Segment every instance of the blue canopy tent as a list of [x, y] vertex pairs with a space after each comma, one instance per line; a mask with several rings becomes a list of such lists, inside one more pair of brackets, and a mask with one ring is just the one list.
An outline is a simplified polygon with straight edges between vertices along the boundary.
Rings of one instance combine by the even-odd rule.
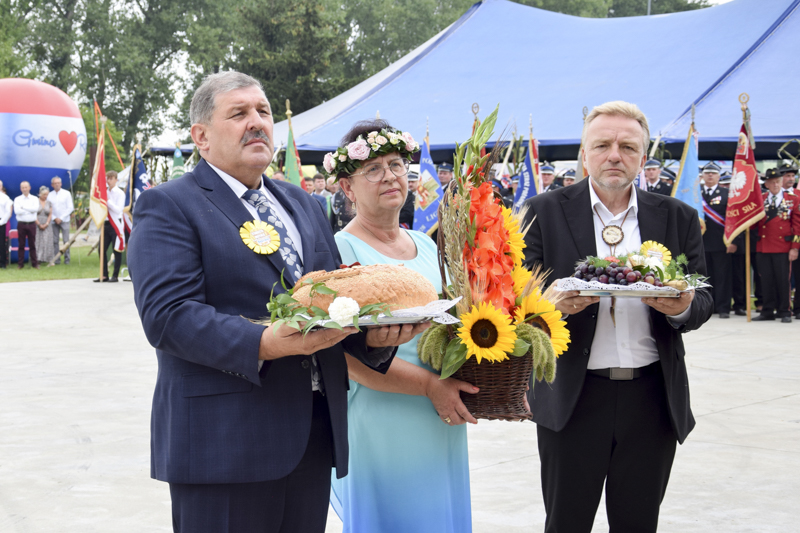
[[[779, 143], [800, 134], [800, 105], [789, 96], [800, 80], [792, 32], [800, 23], [799, 0], [737, 0], [707, 9], [647, 17], [600, 19], [580, 18], [532, 8], [504, 0], [484, 0], [475, 4], [455, 23], [389, 67], [329, 101], [292, 118], [295, 140], [303, 162], [319, 164], [325, 152], [333, 150], [352, 123], [377, 115], [421, 139], [429, 123], [432, 154], [435, 161], [450, 160], [455, 142], [463, 142], [470, 134], [473, 118], [471, 106], [478, 102], [483, 117], [499, 103], [498, 130], [516, 127], [518, 134], [527, 134], [530, 115], [543, 159], [558, 160], [576, 158], [582, 126], [582, 109], [612, 100], [635, 102], [648, 115], [653, 139], [660, 133], [678, 155], [688, 129], [687, 112], [693, 102], [698, 102], [696, 123], [701, 135], [700, 158], [731, 158], [741, 116], [735, 96], [744, 90], [750, 93], [756, 139]], [[279, 144], [287, 139], [287, 122], [275, 124], [275, 137]], [[775, 150], [765, 151], [759, 143], [759, 155], [775, 158]]]

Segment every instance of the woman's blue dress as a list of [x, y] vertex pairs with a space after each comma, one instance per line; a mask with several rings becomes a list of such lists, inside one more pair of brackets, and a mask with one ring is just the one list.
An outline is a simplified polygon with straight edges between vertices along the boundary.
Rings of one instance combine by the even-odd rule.
[[[471, 531], [471, 514], [466, 425], [448, 427], [439, 417], [428, 397], [374, 391], [351, 380], [348, 401], [349, 475], [341, 479], [332, 478], [331, 504], [344, 523], [344, 533], [463, 533]], [[441, 294], [441, 280], [438, 267], [436, 246], [428, 236], [420, 232], [408, 231], [417, 246], [417, 257], [412, 260], [397, 260], [382, 255], [360, 239], [346, 232], [338, 232], [335, 237], [344, 264], [403, 264], [427, 277]], [[433, 372], [432, 368], [419, 361], [416, 350], [418, 337], [399, 347], [396, 357]]]

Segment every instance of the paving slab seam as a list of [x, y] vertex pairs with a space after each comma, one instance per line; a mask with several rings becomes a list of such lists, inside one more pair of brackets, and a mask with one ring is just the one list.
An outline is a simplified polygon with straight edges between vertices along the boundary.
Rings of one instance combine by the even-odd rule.
[[792, 394], [786, 395], [773, 398], [750, 403], [732, 407], [699, 415], [697, 415], [697, 418], [701, 418], [734, 410], [742, 408], [765, 403], [769, 403], [775, 401], [794, 397], [800, 395], [800, 393], [794, 393]]

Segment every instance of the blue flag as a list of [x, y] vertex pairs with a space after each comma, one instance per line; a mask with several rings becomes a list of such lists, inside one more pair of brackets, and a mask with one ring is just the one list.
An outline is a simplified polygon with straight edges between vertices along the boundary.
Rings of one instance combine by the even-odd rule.
[[538, 156], [535, 139], [530, 138], [527, 152], [521, 172], [519, 174], [519, 181], [517, 190], [514, 199], [514, 206], [517, 210], [524, 201], [538, 194], [539, 181], [538, 162]]
[[443, 192], [437, 173], [430, 154], [429, 141], [427, 137], [423, 140], [421, 148], [420, 163], [420, 175], [417, 187], [415, 202], [413, 229], [431, 235], [438, 227], [438, 209]]
[[149, 176], [141, 154], [141, 147], [138, 145], [134, 147], [134, 157], [129, 176], [128, 186], [125, 189], [125, 207], [123, 211], [125, 215], [124, 218], [126, 227], [130, 232], [131, 226], [131, 221], [133, 216], [135, 203], [141, 193], [151, 187]]
[[705, 226], [704, 213], [699, 180], [700, 178], [698, 170], [699, 166], [698, 157], [698, 135], [694, 128], [694, 124], [691, 124], [684, 148], [677, 178], [673, 187], [672, 196], [686, 203], [692, 207], [697, 211], [701, 226], [705, 232]]

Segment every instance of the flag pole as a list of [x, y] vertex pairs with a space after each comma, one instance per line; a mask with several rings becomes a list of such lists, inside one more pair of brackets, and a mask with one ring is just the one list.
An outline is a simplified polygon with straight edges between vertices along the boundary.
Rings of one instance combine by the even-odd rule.
[[[751, 294], [751, 253], [750, 232], [750, 228], [747, 228], [744, 233], [745, 243], [745, 263], [746, 303], [747, 323], [751, 322], [751, 313], [752, 309]], [[743, 116], [743, 123], [747, 125], [748, 111], [747, 103], [749, 100], [749, 95], [746, 93], [741, 93], [739, 99]], [[749, 137], [749, 127], [747, 127], [748, 135]]]
[[577, 158], [576, 173], [576, 177], [575, 175], [576, 182], [583, 180], [586, 176], [583, 165], [582, 158], [582, 145], [583, 129], [585, 126], [586, 119], [588, 115], [588, 109], [585, 105], [582, 110], [583, 118], [582, 124], [581, 141], [579, 146], [579, 150]]
[[[105, 220], [104, 221], [100, 228], [100, 236], [98, 254], [100, 259], [99, 264], [99, 274], [98, 279], [103, 283], [103, 268], [105, 260], [104, 234]], [[101, 114], [99, 119], [100, 123], [100, 136], [105, 135], [105, 125], [107, 118]], [[98, 154], [99, 157], [104, 157], [104, 149], [102, 154]]]

